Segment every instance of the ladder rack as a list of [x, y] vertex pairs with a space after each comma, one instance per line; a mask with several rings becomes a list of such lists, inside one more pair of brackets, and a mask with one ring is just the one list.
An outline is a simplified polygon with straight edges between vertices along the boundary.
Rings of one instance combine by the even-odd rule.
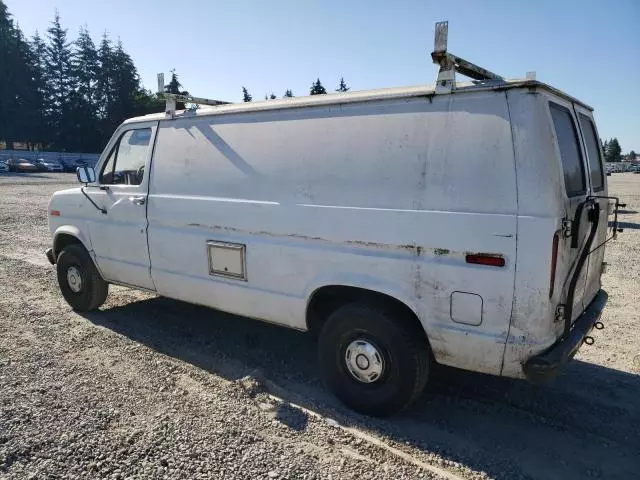
[[229, 104], [232, 102], [210, 99], [188, 95], [175, 94], [164, 92], [164, 74], [160, 72], [157, 76], [158, 88], [158, 95], [166, 100], [165, 110], [165, 114], [171, 116], [175, 115], [176, 106], [177, 102], [188, 103], [199, 105], [204, 105], [215, 106]]
[[500, 82], [505, 81], [503, 77], [470, 62], [447, 51], [448, 35], [448, 21], [444, 21], [435, 23], [434, 50], [431, 54], [432, 59], [434, 63], [440, 66], [435, 89], [436, 93], [451, 93], [455, 88], [455, 71], [476, 80], [485, 81], [496, 81]]

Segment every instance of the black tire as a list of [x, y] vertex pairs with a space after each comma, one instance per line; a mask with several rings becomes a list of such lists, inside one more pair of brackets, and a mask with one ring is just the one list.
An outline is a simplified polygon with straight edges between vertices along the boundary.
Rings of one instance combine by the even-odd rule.
[[[83, 246], [77, 244], [73, 244], [64, 248], [59, 254], [56, 262], [58, 283], [63, 296], [69, 305], [76, 311], [89, 311], [97, 309], [103, 304], [107, 297], [108, 293], [108, 283], [101, 277], [88, 253]], [[74, 268], [79, 275], [81, 282], [75, 287], [79, 291], [74, 291], [68, 280], [68, 273], [70, 268]]]
[[[324, 325], [320, 334], [318, 349], [321, 372], [326, 385], [347, 407], [364, 414], [374, 416], [387, 416], [401, 411], [409, 406], [423, 391], [428, 379], [430, 358], [429, 345], [419, 325], [415, 325], [414, 319], [383, 304], [353, 303], [340, 307], [331, 314]], [[370, 383], [365, 383], [357, 379], [349, 370], [346, 359], [347, 349], [355, 340], [366, 342], [375, 348], [382, 358], [384, 367], [379, 377]]]

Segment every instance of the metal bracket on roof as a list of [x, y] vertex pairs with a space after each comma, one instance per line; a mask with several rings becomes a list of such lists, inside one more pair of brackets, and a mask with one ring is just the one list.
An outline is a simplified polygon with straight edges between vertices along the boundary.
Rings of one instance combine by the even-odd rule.
[[454, 90], [456, 85], [455, 76], [456, 71], [472, 79], [485, 81], [489, 80], [504, 81], [504, 78], [498, 75], [459, 57], [447, 52], [448, 34], [448, 21], [444, 21], [435, 23], [434, 50], [431, 54], [432, 59], [434, 63], [440, 65], [435, 91], [436, 94], [445, 93], [450, 93]]
[[188, 103], [198, 105], [204, 105], [215, 106], [229, 104], [232, 102], [210, 99], [188, 95], [173, 94], [164, 92], [164, 74], [159, 72], [157, 76], [158, 88], [158, 95], [166, 100], [165, 112], [166, 116], [173, 117], [175, 113], [177, 102]]

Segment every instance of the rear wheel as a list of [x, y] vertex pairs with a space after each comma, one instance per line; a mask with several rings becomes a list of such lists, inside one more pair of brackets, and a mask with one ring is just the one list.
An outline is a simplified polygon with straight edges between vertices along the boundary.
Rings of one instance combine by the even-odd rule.
[[372, 305], [361, 303], [354, 303], [340, 307], [330, 315], [321, 332], [319, 340], [319, 357], [322, 374], [326, 384], [345, 405], [361, 413], [376, 416], [387, 416], [402, 410], [409, 406], [423, 390], [428, 378], [430, 357], [428, 344], [419, 326], [414, 327], [413, 320], [398, 312], [383, 305]]
[[73, 244], [64, 248], [58, 256], [56, 264], [58, 283], [64, 298], [75, 311], [88, 311], [95, 310], [103, 304], [108, 294], [108, 283], [102, 279], [88, 253], [82, 245]]

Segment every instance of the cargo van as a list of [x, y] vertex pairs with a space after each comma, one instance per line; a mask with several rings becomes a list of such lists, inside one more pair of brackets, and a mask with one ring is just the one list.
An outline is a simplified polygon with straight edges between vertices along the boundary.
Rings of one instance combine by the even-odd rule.
[[[507, 80], [446, 52], [446, 24], [437, 24], [434, 61], [441, 66], [436, 85], [343, 93], [239, 104], [168, 95], [167, 112], [126, 120], [115, 132], [94, 169], [88, 166], [77, 169], [83, 186], [54, 193], [48, 211], [53, 244], [46, 255], [56, 267], [61, 293], [75, 311], [96, 310], [106, 300], [109, 284], [123, 285], [299, 330], [318, 332], [319, 372], [329, 388], [349, 407], [370, 415], [387, 415], [407, 407], [423, 390], [436, 364], [537, 382], [555, 376], [596, 329], [608, 295], [600, 288], [608, 219], [620, 203], [608, 196], [598, 133], [590, 106], [535, 79]], [[175, 111], [176, 100], [206, 105], [197, 109]], [[456, 70], [476, 80], [468, 83], [455, 82]]]

